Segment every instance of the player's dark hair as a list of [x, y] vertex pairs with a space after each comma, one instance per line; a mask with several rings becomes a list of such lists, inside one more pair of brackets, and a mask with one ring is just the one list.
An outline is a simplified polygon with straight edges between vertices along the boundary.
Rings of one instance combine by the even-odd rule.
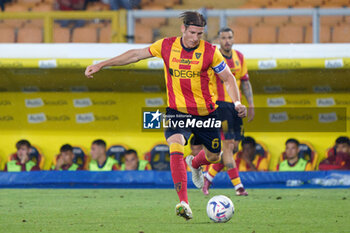
[[255, 142], [254, 138], [248, 136], [244, 138], [241, 143], [242, 145], [242, 146], [246, 144], [249, 144], [253, 146], [254, 148], [256, 145], [256, 140]]
[[127, 150], [124, 154], [125, 155], [131, 154], [135, 154], [136, 156], [137, 157], [138, 157], [137, 152], [137, 151], [133, 149], [131, 149]]
[[350, 139], [348, 137], [344, 136], [341, 136], [336, 139], [336, 144], [342, 144], [346, 143], [350, 145]]
[[106, 147], [106, 142], [105, 141], [101, 139], [96, 139], [98, 140], [94, 140], [92, 144], [93, 144], [104, 147], [105, 149]]
[[183, 23], [185, 27], [186, 28], [192, 25], [192, 26], [205, 27], [206, 25], [206, 20], [203, 15], [195, 11], [184, 11], [180, 16], [181, 19], [182, 17]]
[[73, 147], [69, 144], [65, 144], [61, 146], [60, 151], [61, 152], [66, 152], [70, 151], [73, 152]]
[[287, 145], [289, 143], [293, 143], [297, 145], [298, 147], [299, 145], [300, 144], [298, 140], [293, 138], [291, 138], [287, 140], [285, 144]]
[[225, 32], [232, 32], [233, 35], [234, 33], [234, 32], [231, 28], [227, 27], [223, 27], [225, 28], [221, 28], [218, 32], [218, 35], [220, 35], [220, 33]]
[[19, 149], [20, 149], [21, 146], [28, 146], [26, 147], [31, 148], [31, 145], [29, 141], [24, 139], [20, 140], [16, 143], [16, 148]]

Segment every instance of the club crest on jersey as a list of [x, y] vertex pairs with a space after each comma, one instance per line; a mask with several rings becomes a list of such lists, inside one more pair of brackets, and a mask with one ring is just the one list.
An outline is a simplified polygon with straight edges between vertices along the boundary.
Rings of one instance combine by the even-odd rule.
[[201, 53], [195, 53], [196, 58], [199, 59], [201, 57]]
[[173, 186], [175, 186], [175, 189], [178, 193], [180, 191], [182, 187], [182, 183], [180, 182], [178, 183], [177, 183]]
[[237, 61], [235, 61], [236, 66], [239, 66], [239, 62]]

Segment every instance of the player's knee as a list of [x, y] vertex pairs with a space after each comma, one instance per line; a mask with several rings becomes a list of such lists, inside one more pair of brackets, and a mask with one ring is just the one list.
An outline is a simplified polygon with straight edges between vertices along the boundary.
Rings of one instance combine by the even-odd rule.
[[208, 153], [207, 155], [207, 159], [212, 162], [220, 160], [220, 153]]
[[238, 143], [237, 143], [233, 140], [224, 140], [223, 142], [223, 146], [224, 150], [234, 151], [232, 152], [235, 153], [238, 151]]
[[178, 135], [176, 134], [171, 136], [167, 139], [168, 146], [169, 145], [170, 145], [174, 143], [180, 144], [181, 145], [185, 145], [185, 140], [183, 136], [182, 135]]

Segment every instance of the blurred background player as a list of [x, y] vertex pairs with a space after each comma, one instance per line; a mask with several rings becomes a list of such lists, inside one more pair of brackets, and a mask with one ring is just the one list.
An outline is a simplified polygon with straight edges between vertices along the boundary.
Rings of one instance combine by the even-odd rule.
[[[227, 92], [223, 83], [219, 77], [215, 74], [214, 89], [215, 96], [217, 99], [216, 103], [218, 106], [218, 113], [219, 117], [222, 122], [222, 128], [223, 158], [222, 163], [219, 163], [211, 165], [208, 172], [205, 177], [205, 182], [202, 190], [205, 195], [209, 195], [209, 190], [212, 181], [216, 174], [222, 170], [226, 166], [229, 177], [236, 190], [236, 195], [241, 195], [245, 196], [248, 195], [243, 186], [240, 179], [238, 169], [233, 158], [233, 154], [237, 152], [239, 143], [244, 138], [243, 131], [243, 125], [242, 118], [239, 117], [237, 111], [235, 110], [235, 106]], [[249, 105], [248, 112], [248, 121], [252, 121], [254, 117], [254, 106], [252, 89], [248, 74], [247, 66], [243, 54], [232, 48], [234, 40], [234, 32], [229, 28], [227, 27], [222, 29], [218, 32], [220, 47], [220, 51], [225, 59], [225, 61], [236, 78], [237, 86], [241, 88], [246, 98]]]
[[242, 151], [238, 151], [236, 155], [235, 156], [235, 160], [237, 167], [240, 171], [266, 171], [268, 170], [268, 166], [267, 159], [256, 153], [256, 142], [253, 138], [248, 136], [243, 139], [241, 143], [242, 149]]
[[285, 160], [278, 164], [276, 170], [279, 171], [312, 171], [312, 167], [311, 163], [302, 158], [299, 158], [298, 153], [299, 155], [299, 141], [293, 138], [287, 140], [285, 144], [286, 146], [285, 152], [286, 156]]
[[[94, 74], [106, 66], [120, 66], [136, 62], [140, 60], [152, 57], [158, 57], [163, 59], [168, 99], [168, 107], [165, 115], [190, 114], [191, 118], [200, 121], [204, 121], [208, 119], [215, 119], [216, 115], [216, 106], [213, 100], [209, 89], [210, 77], [212, 71], [218, 74], [225, 84], [229, 95], [240, 117], [246, 117], [246, 107], [240, 103], [240, 97], [238, 88], [234, 77], [217, 48], [209, 43], [201, 40], [206, 25], [206, 21], [202, 15], [197, 12], [191, 11], [186, 11], [181, 16], [183, 23], [181, 27], [182, 37], [175, 37], [165, 38], [157, 41], [149, 47], [141, 49], [132, 49], [121, 55], [91, 66], [87, 67], [85, 74], [88, 78], [92, 78]], [[183, 161], [184, 147], [192, 132], [201, 141], [205, 148], [196, 157], [190, 156], [186, 156], [186, 162], [192, 170], [192, 180], [197, 188], [202, 188], [205, 180], [200, 166], [218, 162], [222, 159], [220, 155], [221, 147], [220, 134], [217, 129], [207, 129], [204, 131], [198, 128], [190, 128], [186, 129], [178, 127], [166, 128], [165, 135], [170, 148], [170, 166], [175, 189], [181, 202], [175, 206], [177, 215], [183, 217], [187, 220], [192, 219], [192, 212], [188, 204], [186, 167]], [[185, 118], [176, 118], [172, 121], [183, 121]]]
[[67, 171], [72, 171], [81, 170], [81, 168], [79, 168], [79, 165], [74, 163], [73, 161], [75, 156], [73, 152], [73, 147], [67, 143], [60, 148], [60, 153], [57, 158], [56, 165], [53, 165], [51, 169], [51, 170], [62, 171], [62, 170]]
[[30, 160], [31, 146], [30, 142], [26, 140], [21, 140], [16, 143], [16, 150], [17, 148], [16, 156], [17, 154], [17, 159], [7, 162], [5, 166], [4, 171], [12, 172], [29, 171], [37, 171], [41, 169], [39, 167], [34, 161]]
[[349, 138], [345, 136], [341, 136], [336, 139], [335, 146], [331, 149], [328, 151], [327, 158], [322, 161], [319, 165], [319, 170], [350, 170], [350, 142]]
[[92, 171], [106, 171], [119, 170], [119, 165], [117, 161], [111, 157], [107, 157], [106, 152], [106, 145], [105, 141], [101, 139], [94, 140], [91, 146], [91, 157], [92, 159], [89, 164], [89, 170]]
[[151, 170], [151, 167], [148, 161], [144, 160], [139, 160], [136, 150], [130, 149], [126, 151], [124, 155], [125, 162], [121, 165], [121, 170], [123, 171], [128, 170], [126, 171], [135, 170], [141, 170], [139, 171], [146, 170]]

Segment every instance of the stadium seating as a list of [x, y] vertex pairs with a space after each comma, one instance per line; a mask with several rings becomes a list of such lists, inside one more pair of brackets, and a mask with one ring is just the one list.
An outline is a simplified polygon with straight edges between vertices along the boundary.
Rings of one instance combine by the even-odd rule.
[[251, 42], [254, 43], [275, 43], [277, 42], [276, 33], [276, 29], [274, 26], [270, 26], [265, 25], [261, 26], [253, 27], [252, 30]]
[[[43, 155], [38, 147], [34, 145], [32, 145], [31, 150], [32, 148], [30, 155], [29, 153], [30, 160], [31, 160], [37, 164], [39, 165], [40, 169], [43, 169], [44, 164], [45, 160], [45, 159], [44, 155]], [[19, 159], [18, 158], [16, 153], [12, 153], [8, 158], [8, 161], [15, 160]]]
[[117, 160], [119, 164], [125, 163], [124, 162], [124, 155], [127, 150], [128, 150], [128, 146], [120, 144], [113, 144], [113, 145], [109, 147], [106, 154], [108, 155], [106, 156], [110, 156], [112, 157], [116, 160]]
[[[331, 28], [328, 26], [321, 26], [320, 29], [320, 42], [323, 43], [330, 43], [331, 41]], [[313, 39], [313, 28], [310, 26], [306, 28], [305, 43], [312, 43]]]
[[[299, 147], [299, 152], [298, 157], [301, 158], [305, 159], [305, 160], [310, 162], [312, 165], [312, 169], [315, 171], [318, 160], [318, 154], [314, 149], [312, 145], [308, 142], [300, 142]], [[286, 155], [285, 152], [283, 152], [280, 157], [280, 162], [284, 160]]]
[[111, 43], [112, 31], [112, 30], [110, 26], [108, 27], [104, 27], [100, 29], [99, 34], [99, 42], [102, 43]]
[[31, 27], [26, 27], [24, 28], [20, 28], [18, 31], [17, 38], [17, 42], [20, 43], [42, 43], [43, 41], [43, 32], [41, 28]]
[[72, 33], [72, 42], [79, 43], [97, 43], [97, 31], [95, 28], [87, 27], [83, 27], [81, 28], [75, 28]]
[[241, 43], [249, 43], [250, 41], [250, 31], [249, 27], [243, 26], [239, 26], [233, 25], [235, 26], [230, 26], [234, 32], [234, 42], [238, 44]]
[[53, 32], [53, 39], [54, 43], [69, 43], [70, 41], [70, 30], [69, 28], [59, 27], [54, 27]]
[[280, 27], [279, 30], [278, 39], [278, 43], [303, 43], [304, 41], [303, 27], [302, 27], [295, 25], [286, 25], [288, 26]]
[[145, 158], [147, 160], [150, 162], [152, 169], [152, 170], [161, 171], [170, 170], [170, 156], [169, 147], [168, 145], [164, 143], [161, 143], [156, 145], [151, 148], [150, 152], [146, 153]]
[[14, 43], [15, 41], [15, 32], [13, 28], [4, 27], [0, 27], [0, 43]]
[[341, 25], [340, 25], [333, 28], [332, 41], [332, 42], [337, 43], [349, 43], [350, 41], [350, 29], [349, 25], [343, 25], [345, 24]]

